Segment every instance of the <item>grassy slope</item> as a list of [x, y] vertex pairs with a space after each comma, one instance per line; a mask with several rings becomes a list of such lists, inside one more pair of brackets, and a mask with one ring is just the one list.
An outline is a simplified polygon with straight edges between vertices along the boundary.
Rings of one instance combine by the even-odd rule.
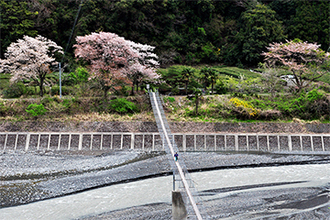
[[[87, 121], [85, 120], [94, 121], [148, 121], [153, 120], [152, 112], [143, 112], [138, 114], [128, 115], [123, 116], [115, 114], [100, 114], [95, 112], [93, 113], [81, 113], [81, 112], [74, 115], [69, 115], [61, 114], [60, 119], [56, 116], [49, 116], [49, 118], [44, 118], [41, 120], [68, 121]], [[191, 114], [187, 114], [187, 112], [194, 112], [194, 104], [183, 96], [181, 97], [178, 96], [172, 106], [166, 106], [167, 110], [168, 120], [173, 121], [188, 121], [209, 122], [232, 121], [237, 121], [237, 119], [225, 119], [214, 117], [209, 117], [202, 114], [198, 116], [192, 116]], [[220, 73], [226, 75], [231, 76], [235, 78], [239, 78], [243, 75], [245, 79], [261, 77], [259, 73], [252, 72], [249, 70], [235, 67], [219, 66], [214, 66], [213, 68], [217, 69]], [[226, 105], [226, 99], [227, 95], [216, 95], [215, 98], [214, 103], [201, 103], [200, 110], [205, 113], [211, 109], [213, 109], [218, 105], [222, 106]], [[9, 84], [9, 79], [10, 75], [0, 74], [0, 89]], [[323, 76], [319, 81], [330, 82], [329, 72], [328, 75]], [[20, 120], [24, 119], [20, 117], [16, 119], [12, 117], [13, 118], [0, 118], [0, 120]], [[200, 69], [197, 66], [196, 69]], [[172, 107], [174, 108], [172, 111]]]

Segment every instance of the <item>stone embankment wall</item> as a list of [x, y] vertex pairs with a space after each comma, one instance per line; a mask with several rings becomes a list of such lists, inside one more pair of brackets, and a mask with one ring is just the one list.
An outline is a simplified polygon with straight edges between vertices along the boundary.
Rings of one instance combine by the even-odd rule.
[[[330, 134], [330, 124], [312, 123], [278, 123], [274, 122], [256, 123], [206, 123], [184, 122], [169, 122], [171, 131], [173, 133], [270, 133], [293, 134], [318, 134], [322, 133], [326, 134]], [[18, 122], [8, 122], [4, 121], [0, 123], [0, 132], [158, 132], [157, 127], [155, 122], [69, 122], [65, 123], [59, 122], [30, 121]]]

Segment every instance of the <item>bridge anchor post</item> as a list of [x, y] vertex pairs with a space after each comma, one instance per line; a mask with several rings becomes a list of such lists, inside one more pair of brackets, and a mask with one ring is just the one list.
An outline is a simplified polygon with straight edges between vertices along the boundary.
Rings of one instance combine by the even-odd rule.
[[178, 191], [172, 191], [172, 219], [175, 220], [187, 220], [187, 212], [181, 193]]

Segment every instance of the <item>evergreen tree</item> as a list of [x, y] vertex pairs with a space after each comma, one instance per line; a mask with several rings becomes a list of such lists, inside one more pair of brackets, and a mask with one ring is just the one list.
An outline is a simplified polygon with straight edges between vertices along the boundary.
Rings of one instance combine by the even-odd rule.
[[0, 7], [1, 13], [0, 13], [1, 45], [1, 49], [0, 58], [4, 58], [5, 49], [13, 42], [21, 38], [25, 35], [32, 36], [36, 36], [38, 31], [34, 29], [34, 23], [35, 25], [34, 19], [38, 12], [34, 13], [28, 10], [28, 6], [26, 2], [20, 1], [8, 1], [0, 0]]
[[261, 53], [265, 50], [267, 45], [272, 42], [277, 42], [285, 39], [284, 30], [282, 26], [282, 22], [277, 20], [275, 16], [275, 12], [265, 5], [261, 4], [257, 4], [252, 8], [242, 13], [240, 20], [240, 27], [235, 37], [235, 43], [233, 56], [233, 60], [237, 60], [238, 63], [244, 64], [250, 66], [255, 66], [262, 60]]

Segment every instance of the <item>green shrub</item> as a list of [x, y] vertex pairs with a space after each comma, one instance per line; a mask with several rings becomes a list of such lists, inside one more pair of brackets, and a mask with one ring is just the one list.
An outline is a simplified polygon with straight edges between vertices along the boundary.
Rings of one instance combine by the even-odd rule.
[[175, 102], [175, 98], [173, 97], [164, 97], [164, 101], [165, 103], [170, 102], [171, 103]]
[[69, 72], [71, 73], [62, 73], [62, 86], [72, 86], [76, 84], [77, 82], [77, 78], [74, 72]]
[[86, 83], [88, 80], [90, 75], [87, 69], [83, 67], [79, 66], [81, 67], [76, 68], [75, 72], [65, 73], [62, 74], [62, 85], [71, 86], [72, 86], [78, 83]]
[[10, 83], [10, 78], [11, 78], [10, 74], [6, 74], [0, 73], [0, 91], [1, 91], [5, 88], [7, 88]]
[[75, 98], [71, 98], [73, 99], [64, 99], [62, 103], [62, 104], [68, 108], [75, 102]]
[[320, 86], [320, 89], [328, 93], [330, 93], [330, 85], [328, 84], [324, 84]]
[[37, 86], [27, 86], [26, 89], [26, 95], [30, 96], [37, 95], [39, 96], [40, 94], [40, 88]]
[[171, 89], [171, 94], [176, 95], [178, 95], [180, 91], [179, 90], [177, 87]]
[[309, 102], [312, 102], [323, 99], [325, 97], [324, 93], [321, 92], [315, 89], [307, 93], [307, 97], [306, 97]]
[[216, 82], [215, 87], [214, 85], [214, 90], [215, 90], [217, 94], [226, 94], [228, 92], [228, 88], [227, 87], [223, 81], [218, 79]]
[[25, 85], [21, 82], [17, 82], [19, 83], [14, 83], [8, 86], [8, 88], [3, 91], [4, 98], [18, 98], [25, 94], [26, 94], [26, 89]]
[[0, 116], [4, 116], [8, 115], [8, 113], [10, 112], [10, 108], [7, 104], [6, 106], [4, 102], [0, 102]]
[[83, 67], [78, 67], [75, 71], [75, 75], [78, 82], [87, 82], [90, 75], [87, 69]]
[[307, 120], [317, 119], [323, 116], [328, 115], [329, 109], [329, 101], [323, 93], [315, 89], [307, 93], [301, 92], [298, 97], [290, 99], [289, 97], [285, 96], [281, 97], [277, 102], [278, 104], [278, 108], [284, 115], [292, 117], [296, 117]]
[[43, 104], [30, 104], [26, 109], [25, 111], [35, 117], [41, 115], [43, 115], [48, 111], [44, 108]]
[[45, 95], [41, 100], [41, 105], [42, 103], [45, 107], [46, 106], [50, 103], [54, 101], [53, 98], [48, 95]]
[[238, 92], [234, 92], [230, 95], [233, 97], [243, 98], [246, 96], [242, 93]]
[[137, 109], [136, 105], [132, 102], [129, 101], [124, 98], [119, 98], [110, 101], [110, 106], [112, 110], [118, 113], [123, 114], [128, 113], [132, 113], [137, 111]]

